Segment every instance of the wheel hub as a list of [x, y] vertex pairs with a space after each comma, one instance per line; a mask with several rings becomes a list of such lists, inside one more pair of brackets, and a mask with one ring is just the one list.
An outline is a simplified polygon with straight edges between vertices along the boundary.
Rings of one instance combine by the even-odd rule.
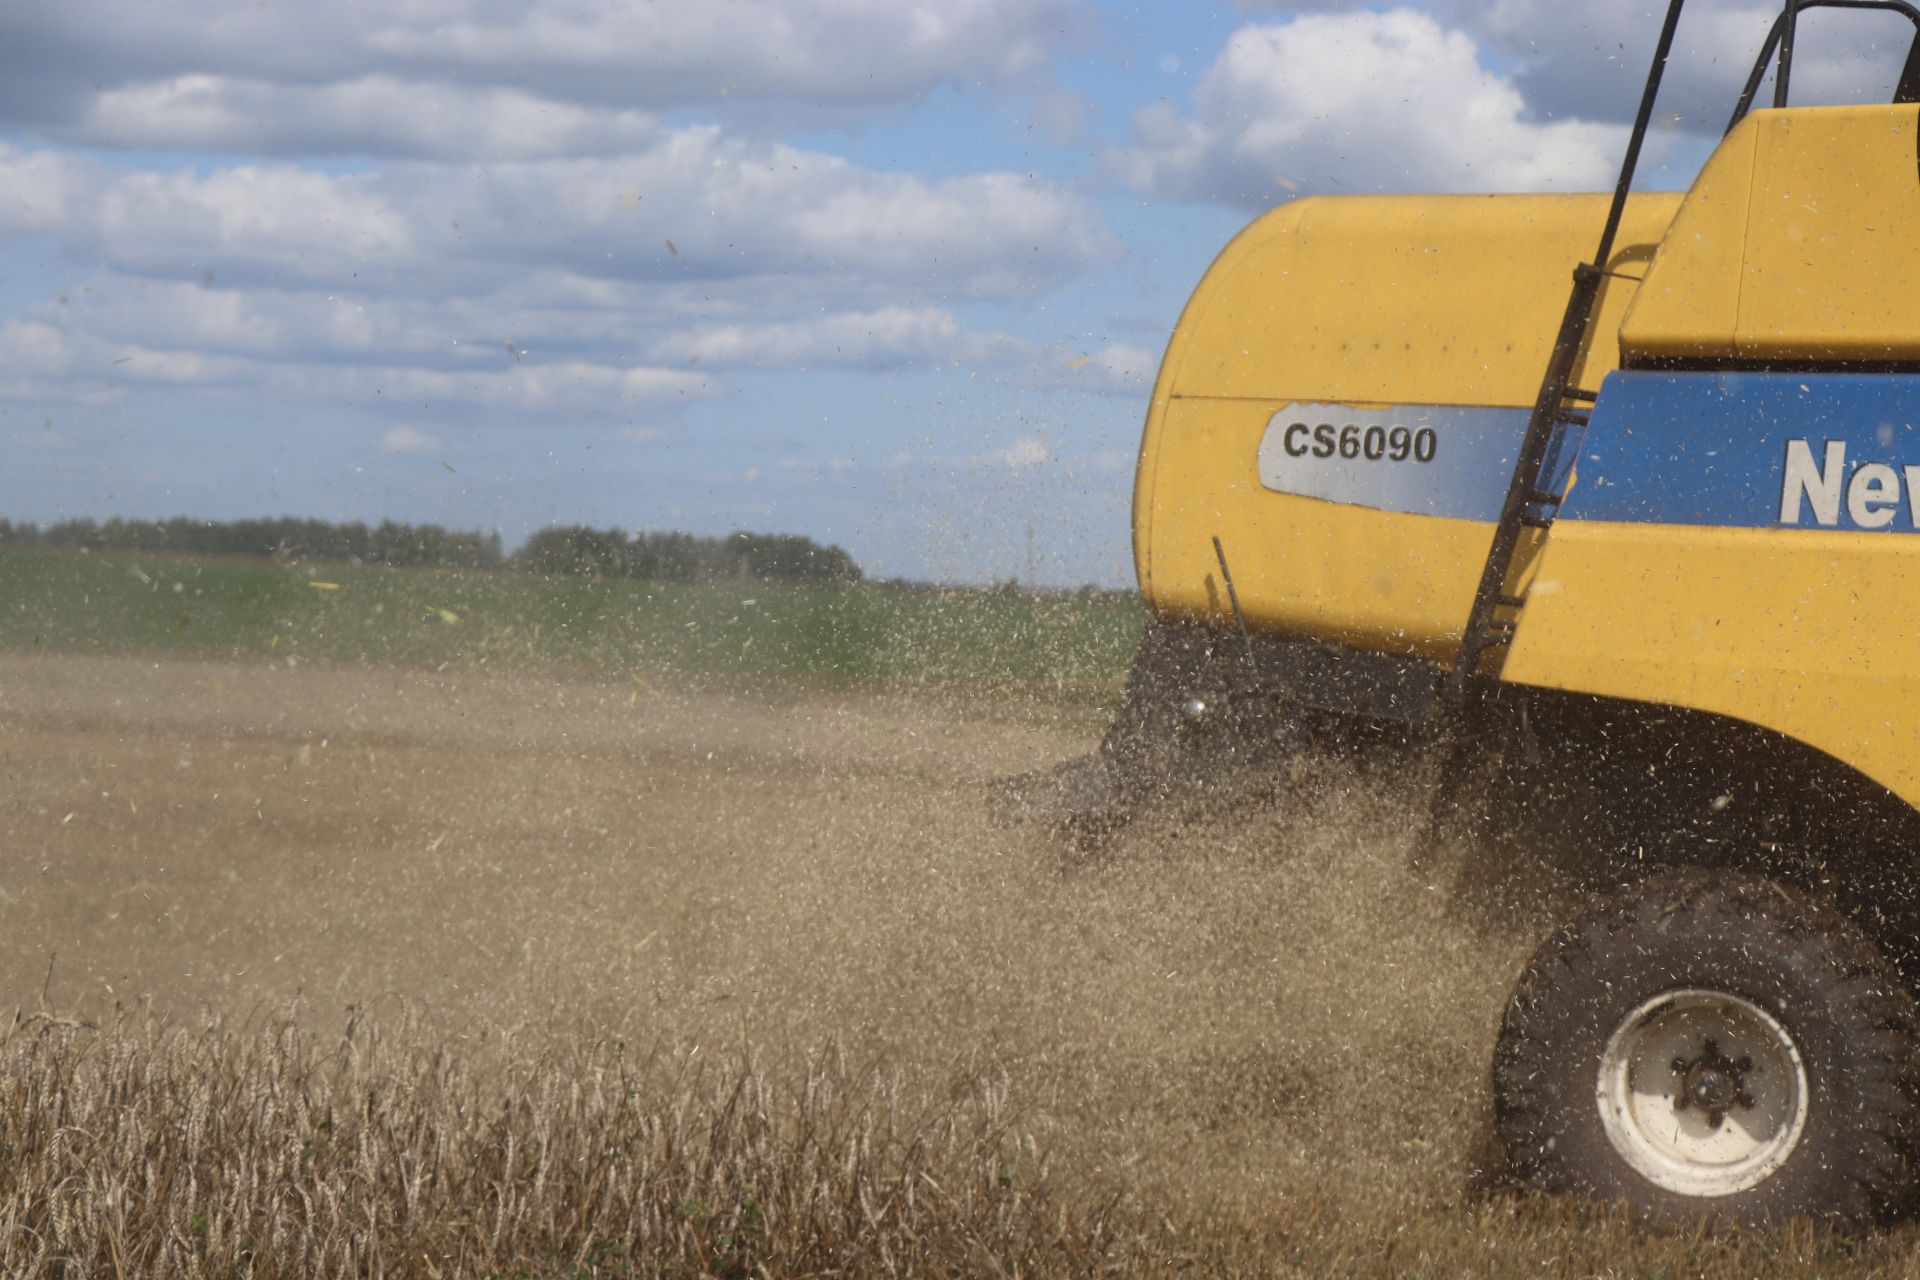
[[1756, 1104], [1744, 1085], [1745, 1074], [1753, 1069], [1752, 1057], [1744, 1055], [1735, 1061], [1722, 1054], [1715, 1038], [1705, 1038], [1698, 1056], [1691, 1059], [1678, 1056], [1671, 1061], [1671, 1071], [1680, 1078], [1680, 1085], [1672, 1103], [1676, 1112], [1694, 1109], [1705, 1115], [1711, 1128], [1718, 1129], [1733, 1107], [1751, 1111]]
[[1665, 993], [1641, 1004], [1624, 1018], [1603, 1050], [1595, 1095], [1603, 1128], [1616, 1151], [1640, 1175], [1668, 1192], [1715, 1198], [1752, 1188], [1776, 1173], [1796, 1148], [1808, 1118], [1809, 1079], [1798, 1047], [1780, 1020], [1751, 1001], [1727, 992], [1696, 988]]

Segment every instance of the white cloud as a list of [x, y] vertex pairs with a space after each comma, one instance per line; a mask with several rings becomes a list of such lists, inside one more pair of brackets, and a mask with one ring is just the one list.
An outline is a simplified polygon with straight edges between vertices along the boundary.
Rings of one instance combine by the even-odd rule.
[[[345, 21], [324, 7], [104, 0], [85, 6], [30, 6], [6, 20], [0, 64], [0, 244], [92, 272], [58, 299], [0, 316], [0, 396], [98, 400], [147, 386], [216, 390], [235, 404], [268, 396], [410, 414], [450, 405], [466, 416], [616, 415], [715, 394], [714, 372], [740, 367], [877, 369], [1026, 359], [1027, 345], [963, 323], [969, 301], [1034, 297], [1110, 254], [1114, 246], [1093, 203], [1070, 183], [1005, 172], [933, 176], [877, 169], [735, 128], [743, 112], [772, 112], [789, 129], [799, 108], [854, 111], [909, 101], [942, 86], [1034, 87], [1059, 49], [1089, 31], [1087, 0], [824, 0], [801, 11], [781, 0], [665, 5], [563, 0], [529, 9], [482, 0], [400, 0]], [[113, 147], [190, 153], [192, 163], [99, 155]], [[652, 113], [690, 106], [715, 123], [665, 126]], [[379, 157], [380, 164], [300, 164], [304, 156]]]
[[[1060, 47], [1092, 33], [1094, 18], [1083, 0], [820, 0], [798, 8], [785, 0], [709, 0], [688, 4], [561, 0], [526, 7], [483, 0], [407, 0], [345, 15], [329, 5], [233, 5], [211, 0], [92, 0], [86, 5], [28, 5], [9, 15], [0, 58], [0, 119], [92, 145], [129, 146], [174, 129], [215, 146], [229, 141], [253, 148], [244, 118], [248, 81], [341, 103], [350, 114], [337, 131], [320, 125], [308, 141], [329, 152], [351, 135], [352, 115], [380, 97], [363, 89], [368, 77], [479, 90], [507, 85], [547, 100], [611, 109], [707, 107], [868, 108], [913, 100], [944, 84], [1017, 85], [1040, 73]], [[452, 131], [411, 132], [376, 122], [365, 143], [414, 155], [423, 143], [451, 143], [441, 154], [473, 154]], [[133, 107], [161, 102], [187, 111], [188, 121], [143, 121]], [[291, 133], [268, 149], [302, 145]]]
[[644, 148], [656, 139], [659, 130], [650, 116], [628, 109], [597, 109], [546, 99], [518, 89], [409, 82], [385, 75], [366, 75], [323, 85], [279, 84], [253, 79], [195, 73], [101, 90], [78, 119], [59, 131], [68, 140], [104, 140], [125, 147], [304, 155], [361, 154], [494, 160], [623, 152]]
[[42, 312], [65, 331], [88, 334], [107, 343], [139, 344], [160, 341], [208, 352], [269, 358], [297, 355], [304, 359], [415, 360], [456, 353], [429, 318], [432, 308], [382, 299], [368, 300], [301, 291], [226, 288], [168, 280], [142, 280], [107, 274], [69, 293], [61, 303]]
[[1062, 385], [1117, 393], [1140, 392], [1147, 388], [1159, 365], [1159, 353], [1128, 343], [1111, 343], [1097, 350], [1069, 355], [1061, 347], [1052, 350]]
[[242, 165], [201, 175], [187, 169], [168, 172], [126, 171], [75, 155], [25, 151], [0, 143], [0, 182], [13, 197], [0, 205], [0, 232], [48, 235], [139, 274], [191, 279], [232, 270], [288, 279], [327, 277], [350, 282], [359, 271], [389, 273], [419, 259], [425, 248], [409, 212], [395, 207], [373, 176], [336, 175], [290, 167]]
[[[427, 369], [359, 369], [324, 375], [328, 383], [362, 402], [376, 397], [387, 403], [399, 402], [429, 407], [448, 403], [527, 412], [604, 412], [633, 404], [701, 398], [709, 392], [709, 381], [703, 377], [685, 371], [642, 367], [623, 368], [579, 362], [565, 362], [545, 365], [530, 363], [496, 371], [451, 372]], [[302, 385], [317, 390], [310, 374]]]
[[151, 344], [113, 341], [83, 330], [69, 331], [40, 319], [0, 324], [0, 397], [34, 398], [63, 383], [77, 390], [96, 390], [108, 384], [243, 388], [254, 394], [426, 408], [453, 405], [490, 412], [606, 414], [637, 404], [674, 403], [710, 395], [712, 381], [699, 371], [572, 360], [505, 362], [489, 368], [452, 369], [366, 363], [316, 363], [298, 346], [271, 357], [221, 354], [159, 345], [167, 335], [153, 334]]
[[21, 380], [19, 385], [45, 386], [49, 380], [65, 378], [83, 387], [144, 382], [221, 384], [227, 382], [244, 362], [198, 352], [160, 349], [129, 343], [108, 343], [90, 334], [69, 332], [58, 325], [35, 319], [0, 324], [0, 372]]
[[742, 279], [769, 272], [829, 281], [835, 289], [921, 287], [994, 297], [1031, 293], [1107, 252], [1110, 240], [1088, 202], [1060, 185], [1002, 172], [937, 180], [866, 170], [826, 153], [735, 139], [708, 125], [670, 132], [642, 152], [610, 158], [528, 161], [489, 165], [398, 164], [373, 173], [332, 174], [288, 165], [244, 165], [211, 171], [126, 172], [83, 157], [0, 147], [0, 232], [52, 235], [134, 274], [181, 279], [206, 277], [357, 293], [424, 288], [440, 296], [497, 287], [540, 269], [584, 279]]
[[434, 367], [453, 371], [579, 357], [630, 363], [643, 334], [682, 315], [687, 304], [676, 295], [665, 299], [631, 284], [610, 281], [605, 290], [580, 291], [567, 278], [534, 274], [508, 291], [461, 295], [374, 296], [266, 287], [243, 288], [105, 274], [69, 291], [57, 304], [41, 307], [38, 322], [54, 332], [90, 335], [110, 345], [158, 343], [221, 354], [323, 363]]
[[[1422, 7], [1443, 24], [1463, 30], [1500, 56], [1535, 119], [1585, 119], [1623, 123], [1635, 115], [1666, 5], [1653, 0], [1643, 4], [1597, 3], [1576, 0], [1435, 0]], [[1658, 122], [1663, 131], [1678, 128], [1705, 138], [1718, 137], [1732, 111], [1741, 86], [1781, 5], [1774, 0], [1687, 0], [1661, 89]], [[1805, 15], [1794, 54], [1793, 100], [1797, 104], [1887, 101], [1912, 37], [1912, 27], [1900, 14], [1825, 11]], [[1296, 0], [1242, 0], [1243, 8], [1294, 12], [1331, 9], [1334, 5]]]
[[1535, 122], [1512, 81], [1483, 67], [1475, 40], [1414, 10], [1307, 15], [1282, 23], [1251, 24], [1238, 30], [1201, 80], [1191, 117], [1163, 104], [1137, 114], [1133, 146], [1109, 154], [1110, 166], [1133, 188], [1156, 195], [1264, 208], [1294, 190], [1363, 192], [1589, 189], [1609, 183], [1622, 136], [1616, 127], [1581, 121]]
[[22, 370], [35, 369], [50, 373], [62, 372], [74, 366], [74, 352], [66, 334], [54, 325], [36, 321], [11, 321], [0, 326], [0, 361]]
[[1012, 470], [1026, 470], [1053, 462], [1055, 457], [1051, 449], [1042, 441], [1033, 437], [1024, 437], [988, 456], [994, 461]]
[[420, 455], [431, 454], [441, 449], [441, 443], [438, 438], [405, 424], [399, 424], [387, 431], [380, 440], [379, 447], [385, 453], [399, 455]]
[[1141, 387], [1152, 378], [1157, 371], [1160, 361], [1159, 353], [1131, 344], [1113, 343], [1095, 355], [1095, 364], [1108, 378], [1128, 387]]
[[409, 162], [370, 172], [332, 173], [283, 163], [149, 172], [0, 142], [0, 236], [43, 238], [106, 269], [14, 327], [0, 361], [23, 391], [55, 376], [246, 387], [289, 395], [383, 397], [519, 412], [544, 408], [593, 411], [707, 395], [714, 387], [689, 361], [723, 367], [835, 364], [868, 369], [1015, 358], [1025, 348], [1002, 335], [968, 333], [951, 308], [892, 300], [935, 293], [951, 299], [1028, 295], [1058, 282], [1109, 251], [1110, 239], [1088, 201], [1061, 185], [993, 172], [938, 180], [869, 170], [820, 152], [740, 139], [705, 125], [660, 133], [634, 155], [473, 165]]
[[841, 366], [874, 369], [926, 364], [981, 363], [1024, 348], [1014, 339], [1001, 335], [965, 334], [956, 316], [942, 308], [896, 306], [870, 311], [829, 314], [801, 321], [706, 326], [666, 335], [653, 344], [648, 355], [658, 363], [696, 363], [713, 366]]

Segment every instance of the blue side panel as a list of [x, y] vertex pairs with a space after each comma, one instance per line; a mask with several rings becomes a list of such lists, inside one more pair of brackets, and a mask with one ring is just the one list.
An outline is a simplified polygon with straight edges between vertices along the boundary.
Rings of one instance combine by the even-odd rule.
[[1577, 480], [1560, 513], [1562, 519], [1747, 527], [1817, 528], [1910, 533], [1920, 531], [1920, 510], [1914, 491], [1920, 484], [1920, 374], [1669, 373], [1616, 372], [1605, 379], [1577, 460]]

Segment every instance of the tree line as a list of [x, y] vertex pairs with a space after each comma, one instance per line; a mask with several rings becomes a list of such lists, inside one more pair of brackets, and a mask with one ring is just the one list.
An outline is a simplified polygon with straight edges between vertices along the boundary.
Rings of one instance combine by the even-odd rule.
[[728, 578], [770, 579], [819, 582], [852, 582], [862, 579], [862, 570], [844, 549], [797, 535], [735, 532], [723, 538], [705, 538], [679, 532], [643, 532], [630, 535], [616, 528], [597, 530], [582, 526], [556, 526], [537, 531], [515, 556], [516, 566], [536, 573], [673, 581], [701, 581]]
[[737, 532], [716, 539], [678, 532], [635, 532], [579, 526], [551, 526], [535, 533], [516, 553], [505, 553], [500, 534], [387, 521], [374, 525], [291, 518], [214, 521], [177, 517], [163, 520], [75, 519], [44, 526], [0, 519], [0, 546], [37, 546], [94, 551], [140, 551], [330, 561], [391, 566], [523, 571], [545, 575], [693, 582], [735, 578], [825, 582], [858, 582], [863, 572], [845, 550], [798, 535]]

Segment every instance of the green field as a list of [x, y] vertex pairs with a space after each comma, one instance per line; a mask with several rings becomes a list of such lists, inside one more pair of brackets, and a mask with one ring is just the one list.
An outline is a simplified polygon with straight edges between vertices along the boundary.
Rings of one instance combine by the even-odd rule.
[[11, 548], [0, 554], [0, 649], [85, 654], [140, 654], [366, 665], [478, 666], [560, 673], [798, 680], [828, 684], [971, 687], [1098, 701], [1116, 692], [1136, 643], [1144, 615], [1130, 597], [1101, 593], [1050, 594], [874, 585], [796, 586], [752, 581], [694, 584], [538, 577], [506, 572], [456, 572]]

